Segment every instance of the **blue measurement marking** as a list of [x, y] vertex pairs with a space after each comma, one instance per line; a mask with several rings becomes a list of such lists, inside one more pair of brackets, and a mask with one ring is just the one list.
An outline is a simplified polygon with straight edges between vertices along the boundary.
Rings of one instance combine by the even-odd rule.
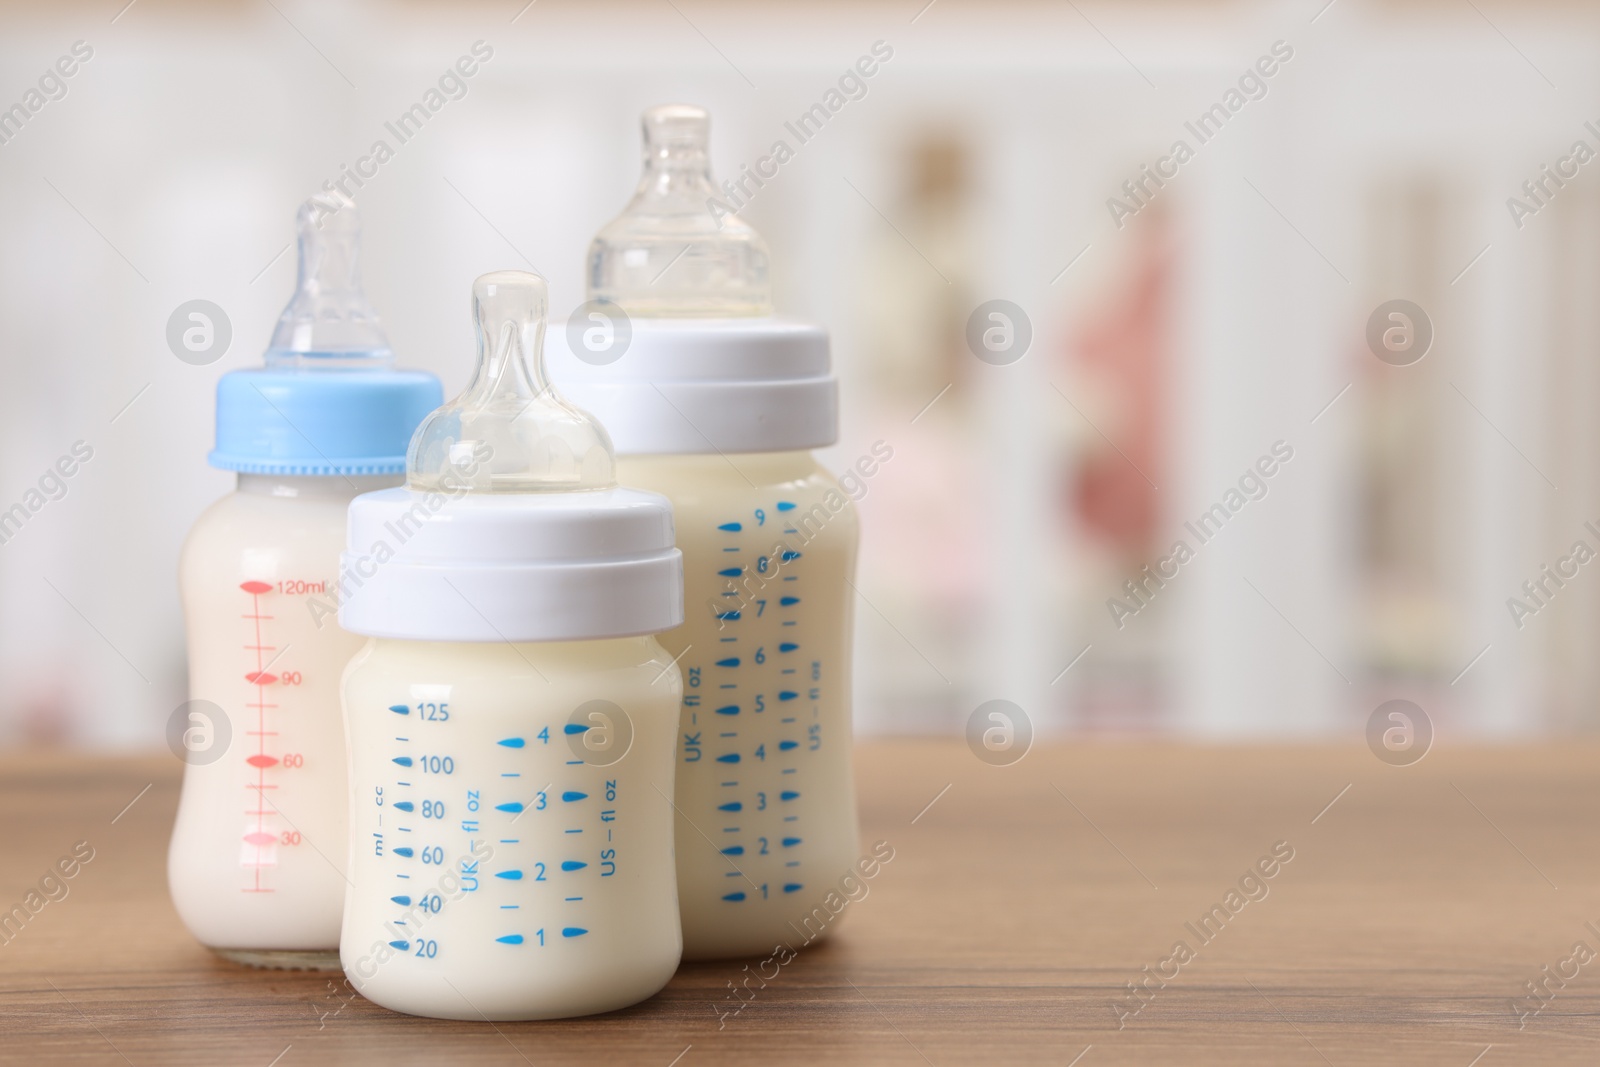
[[737, 547], [726, 547], [722, 550], [725, 552], [732, 552], [736, 553], [741, 550]]
[[514, 945], [521, 945], [524, 941], [523, 935], [519, 934], [509, 934], [494, 939], [499, 943]]
[[565, 832], [569, 834], [580, 833], [584, 831], [580, 828], [575, 829], [567, 829]]
[[797, 698], [799, 694], [797, 692], [784, 690], [779, 692], [778, 696], [780, 701], [789, 701]]
[[786, 893], [792, 893], [803, 889], [803, 885], [799, 883], [786, 883], [783, 887], [783, 891]]
[[797, 748], [799, 744], [797, 741], [787, 740], [782, 740], [779, 744], [780, 751], [788, 751]]
[[796, 768], [784, 768], [781, 773], [786, 775], [795, 773]]
[[724, 833], [738, 833], [740, 829], [739, 827], [730, 827], [726, 828], [722, 828]]
[[737, 522], [730, 522], [719, 525], [717, 528], [722, 531], [731, 532], [739, 532], [743, 529], [741, 523]]
[[746, 895], [742, 890], [723, 895], [722, 900], [730, 902], [739, 902], [746, 900]]
[[564, 927], [561, 935], [565, 938], [574, 938], [588, 933], [587, 929], [576, 927]]
[[525, 739], [520, 737], [512, 737], [498, 741], [497, 744], [504, 747], [519, 749], [525, 747]]
[[504, 904], [500, 905], [500, 910], [519, 910], [521, 905], [514, 904]]
[[791, 606], [800, 602], [800, 597], [786, 595], [780, 598], [780, 606]]
[[792, 816], [785, 816], [783, 821], [789, 822], [798, 820], [798, 816], [790, 815]]
[[784, 642], [779, 644], [779, 652], [784, 653], [793, 652], [799, 648], [798, 643], [788, 642]]
[[735, 870], [733, 871], [725, 872], [725, 877], [742, 877], [742, 872]]
[[520, 773], [512, 772], [502, 772], [501, 777], [514, 778], [521, 777]]
[[739, 845], [735, 845], [720, 850], [722, 855], [736, 856], [740, 856], [744, 854], [744, 847]]
[[525, 810], [525, 805], [520, 802], [507, 802], [495, 806], [495, 810], [510, 813], [520, 813]]
[[582, 764], [584, 761], [580, 759], [573, 759], [565, 761], [565, 765], [573, 765]]
[[520, 843], [520, 839], [500, 839], [499, 843], [507, 844], [514, 843]]
[[412, 829], [408, 827], [399, 827], [398, 829], [402, 832], [412, 832]]
[[579, 724], [569, 723], [563, 726], [564, 734], [570, 736], [584, 733], [592, 727], [586, 724]]
[[737, 685], [734, 683], [724, 683], [719, 686], [719, 688], [724, 689], [736, 689]]
[[394, 920], [396, 925], [408, 925], [404, 920]]
[[792, 668], [786, 668], [779, 673], [787, 675], [796, 673], [796, 669]]
[[791, 575], [787, 576], [784, 576], [782, 580], [788, 582], [796, 581], [798, 577]]
[[403, 907], [410, 906], [411, 902], [411, 897], [406, 895], [391, 896], [391, 901]]
[[414, 803], [410, 801], [402, 801], [394, 804], [394, 807], [398, 810], [409, 813], [414, 811]]
[[409, 738], [397, 736], [395, 739], [396, 741], [405, 742], [409, 742]]
[[738, 753], [730, 753], [716, 757], [717, 762], [735, 764], [740, 762], [740, 757]]
[[409, 707], [406, 705], [395, 705], [388, 707], [392, 712], [403, 715], [409, 714]]
[[410, 946], [409, 941], [401, 940], [389, 942], [390, 947], [403, 951], [409, 950]]
[[565, 900], [567, 902], [578, 902], [583, 900], [583, 897], [579, 896], [566, 897]]
[[740, 707], [737, 705], [729, 705], [715, 709], [716, 713], [720, 715], [732, 716], [740, 714]]
[[743, 574], [744, 567], [735, 567], [725, 568], [717, 572], [720, 576], [732, 578], [738, 577]]
[[718, 810], [728, 812], [737, 812], [742, 810], [742, 804], [738, 801], [734, 801], [717, 806]]
[[737, 657], [730, 657], [716, 661], [716, 666], [728, 668], [737, 668], [740, 664], [740, 659]]
[[580, 861], [568, 860], [561, 863], [561, 870], [565, 872], [571, 872], [587, 868], [588, 863]]
[[413, 764], [413, 758], [406, 756], [392, 758], [392, 762], [400, 766], [410, 768]]
[[495, 872], [495, 877], [512, 881], [517, 881], [523, 879], [523, 872], [519, 869], [515, 869]]
[[719, 620], [726, 621], [734, 621], [741, 618], [741, 613], [739, 610], [720, 612], [715, 615]]
[[802, 839], [797, 837], [786, 837], [782, 839], [782, 847], [792, 847], [802, 843]]
[[563, 792], [561, 798], [563, 802], [573, 802], [582, 800], [587, 798], [588, 794], [583, 792], [570, 790]]
[[796, 867], [800, 866], [800, 861], [794, 860], [792, 861], [787, 861], [785, 864], [786, 867]]
[[790, 620], [782, 622], [781, 626], [787, 627], [796, 625], [796, 622], [793, 620]]
[[719, 733], [719, 738], [733, 738], [738, 736], [737, 731], [727, 731]]
[[800, 794], [798, 791], [785, 790], [780, 793], [780, 801], [790, 801], [799, 798]]
[[788, 717], [781, 718], [781, 722], [785, 724], [793, 723], [797, 721], [795, 717], [792, 716]]
[[721, 594], [724, 598], [737, 598], [740, 594], [736, 591], [729, 591]]
[[726, 781], [719, 784], [724, 787], [737, 787], [739, 783], [736, 781]]
[[786, 501], [779, 501], [777, 504], [777, 508], [780, 512], [794, 510], [797, 506], [795, 503]]
[[413, 849], [409, 847], [400, 847], [393, 849], [394, 854], [406, 858], [411, 858], [413, 855]]
[[405, 874], [401, 873], [396, 875], [396, 877], [403, 879], [409, 880], [411, 876], [409, 874]]
[[723, 643], [735, 642], [738, 639], [734, 637], [726, 637], [719, 639]]

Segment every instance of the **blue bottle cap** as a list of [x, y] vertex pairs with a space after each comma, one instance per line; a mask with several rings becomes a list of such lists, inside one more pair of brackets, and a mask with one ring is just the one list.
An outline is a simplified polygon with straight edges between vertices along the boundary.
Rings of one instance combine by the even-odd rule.
[[391, 370], [393, 355], [378, 319], [362, 291], [359, 270], [359, 216], [352, 200], [325, 196], [308, 201], [298, 213], [299, 264], [296, 291], [282, 315], [265, 355], [266, 368], [230, 372], [218, 380], [216, 446], [209, 456], [211, 466], [244, 473], [290, 475], [362, 475], [403, 473], [410, 437], [420, 421], [443, 402], [439, 380], [424, 372]]
[[242, 370], [228, 373], [218, 381], [216, 446], [208, 458], [212, 467], [244, 473], [290, 475], [365, 475], [405, 473], [407, 448], [416, 425], [443, 402], [441, 383], [432, 374], [416, 371], [310, 371]]

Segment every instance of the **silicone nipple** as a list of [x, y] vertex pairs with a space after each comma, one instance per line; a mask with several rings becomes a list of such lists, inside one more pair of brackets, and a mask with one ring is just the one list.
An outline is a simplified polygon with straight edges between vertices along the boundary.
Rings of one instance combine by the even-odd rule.
[[588, 294], [591, 299], [613, 301], [631, 314], [642, 316], [717, 317], [770, 315], [772, 308], [766, 244], [757, 232], [728, 208], [728, 194], [712, 183], [708, 153], [710, 116], [703, 108], [686, 105], [663, 105], [647, 109], [642, 116], [644, 148], [643, 173], [635, 194], [622, 213], [599, 231], [589, 249]]
[[342, 198], [336, 211], [312, 199], [301, 206], [297, 216], [298, 244], [298, 274], [296, 291], [281, 315], [264, 358], [268, 367], [279, 369], [388, 367], [395, 360], [379, 320], [362, 290], [359, 271], [360, 219], [353, 201]]
[[477, 365], [473, 378], [461, 394], [430, 414], [413, 435], [408, 454], [408, 487], [418, 490], [517, 493], [608, 488], [616, 485], [613, 448], [604, 428], [592, 417], [561, 399], [548, 382], [542, 357], [548, 300], [546, 279], [529, 272], [503, 271], [481, 275], [473, 284], [473, 309], [477, 339]]

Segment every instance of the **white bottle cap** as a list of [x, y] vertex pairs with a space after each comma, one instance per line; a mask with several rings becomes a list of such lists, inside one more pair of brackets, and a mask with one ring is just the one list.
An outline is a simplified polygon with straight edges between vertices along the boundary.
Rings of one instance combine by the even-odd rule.
[[479, 351], [477, 372], [462, 394], [427, 417], [411, 439], [407, 486], [359, 496], [351, 505], [341, 572], [339, 622], [350, 632], [387, 638], [468, 642], [581, 640], [656, 633], [683, 621], [682, 560], [675, 546], [670, 502], [663, 495], [616, 487], [610, 439], [592, 417], [560, 399], [545, 380], [542, 351], [547, 292], [543, 278], [523, 272], [496, 272], [476, 279], [473, 304]]
[[661, 495], [628, 488], [544, 494], [533, 500], [469, 493], [425, 492], [397, 488], [361, 495], [351, 504], [341, 592], [340, 625], [355, 634], [399, 639], [472, 642], [580, 640], [661, 632], [681, 624], [684, 616], [681, 553], [676, 549], [670, 503]]
[[619, 454], [674, 454], [764, 452], [816, 449], [836, 443], [838, 428], [838, 389], [830, 368], [828, 335], [818, 326], [775, 317], [702, 319], [659, 318], [626, 320], [612, 304], [590, 302], [566, 328], [551, 331], [548, 350], [551, 376], [567, 396], [606, 425]]

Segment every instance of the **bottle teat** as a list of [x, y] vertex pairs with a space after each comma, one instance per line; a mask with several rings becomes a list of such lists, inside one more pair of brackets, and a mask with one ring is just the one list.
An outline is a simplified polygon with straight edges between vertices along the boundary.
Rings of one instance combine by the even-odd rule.
[[364, 295], [359, 274], [360, 219], [354, 202], [340, 196], [336, 210], [319, 200], [308, 200], [297, 212], [298, 272], [296, 291], [280, 317], [263, 360], [272, 369], [328, 369], [385, 368], [393, 364], [394, 357], [377, 315]]
[[529, 272], [503, 271], [481, 275], [473, 284], [473, 306], [478, 348], [475, 374], [461, 394], [427, 416], [412, 439], [408, 456], [408, 488], [424, 491], [461, 490], [483, 493], [517, 493], [608, 488], [616, 485], [613, 449], [607, 433], [595, 419], [559, 398], [547, 380], [542, 352], [548, 301], [546, 279]]
[[590, 246], [588, 264], [588, 298], [612, 301], [634, 316], [718, 317], [771, 315], [772, 308], [767, 249], [761, 235], [727, 208], [729, 193], [712, 183], [708, 153], [710, 120], [706, 109], [688, 105], [660, 105], [646, 110], [642, 117], [644, 148], [643, 174], [634, 196], [621, 214], [601, 229]]

